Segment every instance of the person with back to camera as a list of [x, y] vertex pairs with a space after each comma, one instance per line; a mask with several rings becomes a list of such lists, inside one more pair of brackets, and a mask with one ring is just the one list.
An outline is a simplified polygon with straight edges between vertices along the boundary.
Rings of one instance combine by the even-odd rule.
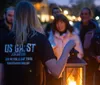
[[[86, 85], [93, 85], [94, 81], [94, 77], [95, 71], [96, 71], [98, 67], [96, 59], [93, 57], [92, 56], [94, 55], [91, 55], [91, 51], [90, 50], [91, 46], [91, 42], [92, 36], [94, 30], [98, 29], [98, 23], [94, 20], [92, 18], [92, 12], [89, 8], [85, 7], [81, 10], [80, 14], [81, 20], [81, 21], [76, 23], [75, 26], [76, 29], [78, 29], [77, 32], [79, 35], [82, 42], [84, 53], [84, 59], [87, 63], [86, 70]], [[92, 82], [89, 82], [90, 81]]]
[[52, 75], [58, 78], [59, 78], [61, 74], [68, 59], [68, 54], [73, 47], [75, 46], [75, 42], [73, 40], [69, 40], [67, 44], [65, 46], [61, 56], [59, 60], [57, 60], [54, 54], [51, 46], [48, 40], [45, 35], [42, 34], [37, 31], [36, 25], [38, 25], [39, 24], [35, 8], [33, 6], [30, 2], [22, 1], [16, 5], [14, 19], [14, 21], [12, 29], [12, 32], [9, 33], [7, 39], [6, 38], [4, 45], [3, 43], [4, 49], [3, 49], [4, 51], [2, 59], [0, 56], [0, 63], [4, 64], [4, 70], [5, 78], [4, 85], [40, 85], [39, 77], [38, 72], [39, 72], [38, 65], [39, 62], [43, 62], [42, 63], [46, 68], [48, 68]]

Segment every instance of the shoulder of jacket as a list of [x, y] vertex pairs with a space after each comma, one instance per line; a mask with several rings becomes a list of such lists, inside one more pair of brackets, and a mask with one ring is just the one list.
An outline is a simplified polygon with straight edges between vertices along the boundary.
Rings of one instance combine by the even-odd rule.
[[73, 32], [72, 33], [72, 37], [75, 39], [79, 39], [79, 37], [77, 33]]
[[77, 37], [77, 33], [73, 32], [72, 33], [68, 31], [68, 36], [71, 37], [76, 38]]

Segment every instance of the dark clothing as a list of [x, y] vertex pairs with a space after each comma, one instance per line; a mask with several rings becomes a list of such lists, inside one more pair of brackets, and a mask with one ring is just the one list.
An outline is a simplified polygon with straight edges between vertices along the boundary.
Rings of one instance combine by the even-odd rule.
[[8, 26], [5, 24], [4, 20], [0, 20], [0, 41], [4, 40], [7, 36], [10, 31]]
[[83, 47], [84, 53], [84, 57], [83, 57], [86, 62], [87, 62], [86, 71], [86, 85], [93, 85], [95, 72], [96, 72], [98, 68], [98, 64], [96, 60], [90, 53], [90, 47], [85, 49], [84, 46], [84, 42], [86, 33], [92, 30], [96, 29], [96, 27], [95, 22], [94, 24], [91, 20], [88, 25], [83, 25], [81, 21], [80, 25], [80, 29], [79, 27], [80, 31], [80, 37]]
[[[13, 32], [9, 33], [8, 37], [4, 44], [2, 45], [4, 46], [3, 49], [3, 55], [2, 59], [4, 60], [3, 63], [4, 61], [5, 77], [5, 85], [41, 85], [40, 82], [41, 77], [40, 73], [41, 71], [40, 67], [43, 65], [41, 64], [45, 65], [45, 62], [51, 59], [57, 58], [54, 55], [53, 51], [49, 42], [45, 36], [37, 32], [36, 33], [34, 36], [33, 31], [29, 33], [27, 42], [24, 44], [23, 45], [19, 44], [15, 44], [15, 36]], [[41, 62], [42, 60], [42, 64]]]
[[100, 56], [100, 29], [96, 29], [95, 31], [94, 29], [94, 34], [91, 40], [91, 44], [90, 48], [91, 56], [92, 54], [95, 58], [95, 62], [96, 61], [94, 65], [91, 65], [91, 68], [96, 68], [94, 69], [95, 73], [95, 85], [100, 85], [100, 64], [96, 59], [97, 56]]
[[62, 78], [60, 78], [58, 79], [53, 76], [47, 72], [46, 73], [46, 85], [61, 85], [62, 83]]
[[2, 45], [4, 42], [4, 41], [7, 37], [9, 32], [10, 32], [9, 28], [5, 23], [3, 19], [1, 20], [0, 21], [0, 57], [2, 57], [3, 50], [1, 49], [3, 48]]
[[95, 57], [100, 55], [100, 29], [97, 29], [92, 31], [94, 32], [92, 39], [91, 40], [90, 52], [91, 50], [91, 55], [94, 55]]
[[[94, 23], [91, 20], [88, 25], [83, 25], [82, 23], [80, 24], [80, 39], [81, 39], [82, 45], [84, 45], [85, 36], [87, 32], [91, 31], [92, 30], [96, 29], [96, 27]], [[92, 61], [95, 59], [93, 57], [91, 57], [91, 55], [90, 55], [90, 47], [85, 49], [84, 46], [83, 46], [83, 49], [84, 49], [84, 59], [87, 61], [88, 64], [88, 61], [91, 61], [91, 64], [90, 65], [92, 65]], [[93, 59], [93, 60], [92, 60]]]
[[49, 37], [49, 33], [52, 29], [52, 23], [48, 23], [45, 29], [45, 33], [47, 37]]
[[80, 38], [82, 42], [83, 45], [84, 42], [84, 38], [86, 33], [94, 29], [96, 29], [96, 27], [94, 23], [90, 21], [88, 25], [83, 25], [81, 22], [80, 29]]
[[100, 70], [96, 71], [95, 78], [96, 76], [96, 80], [95, 85], [100, 85]]

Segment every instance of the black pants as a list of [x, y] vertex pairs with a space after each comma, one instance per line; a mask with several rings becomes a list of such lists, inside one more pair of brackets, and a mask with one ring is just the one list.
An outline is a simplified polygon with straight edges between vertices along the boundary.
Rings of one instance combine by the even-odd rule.
[[[86, 85], [95, 85], [93, 84], [98, 85], [94, 83], [96, 83], [98, 78], [97, 78], [96, 74], [97, 75], [98, 68], [99, 64], [97, 63], [96, 59], [91, 57], [91, 58], [86, 59], [85, 57], [85, 59], [87, 63], [86, 70]], [[99, 83], [99, 85], [100, 85], [100, 84]]]
[[60, 78], [58, 79], [46, 72], [46, 85], [61, 85], [62, 78]]
[[100, 70], [97, 70], [95, 74], [95, 85], [100, 85]]

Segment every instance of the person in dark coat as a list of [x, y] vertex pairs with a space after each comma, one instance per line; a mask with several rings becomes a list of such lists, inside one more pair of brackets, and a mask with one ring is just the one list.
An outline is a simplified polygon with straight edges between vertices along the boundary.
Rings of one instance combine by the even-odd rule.
[[[3, 54], [2, 50], [3, 52], [2, 48], [2, 44], [3, 44], [5, 39], [7, 38], [8, 34], [10, 31], [13, 23], [14, 15], [14, 9], [15, 11], [14, 7], [11, 6], [7, 8], [6, 9], [4, 13], [3, 19], [1, 20], [0, 21], [0, 57], [2, 57], [2, 52]], [[0, 64], [0, 79], [2, 79], [3, 75], [3, 65]], [[0, 85], [2, 85], [2, 81], [0, 81]]]
[[90, 48], [92, 36], [91, 34], [93, 34], [90, 32], [96, 29], [98, 29], [98, 25], [96, 21], [92, 19], [92, 11], [88, 8], [86, 7], [82, 9], [80, 13], [81, 21], [76, 23], [74, 27], [76, 28], [77, 32], [80, 37], [83, 47], [84, 53], [84, 57], [83, 57], [86, 62], [87, 62], [86, 71], [86, 85], [94, 85], [92, 84], [96, 81], [94, 80], [95, 78], [95, 73], [98, 68], [98, 65], [96, 60], [93, 56], [92, 54], [91, 56], [90, 49]]

